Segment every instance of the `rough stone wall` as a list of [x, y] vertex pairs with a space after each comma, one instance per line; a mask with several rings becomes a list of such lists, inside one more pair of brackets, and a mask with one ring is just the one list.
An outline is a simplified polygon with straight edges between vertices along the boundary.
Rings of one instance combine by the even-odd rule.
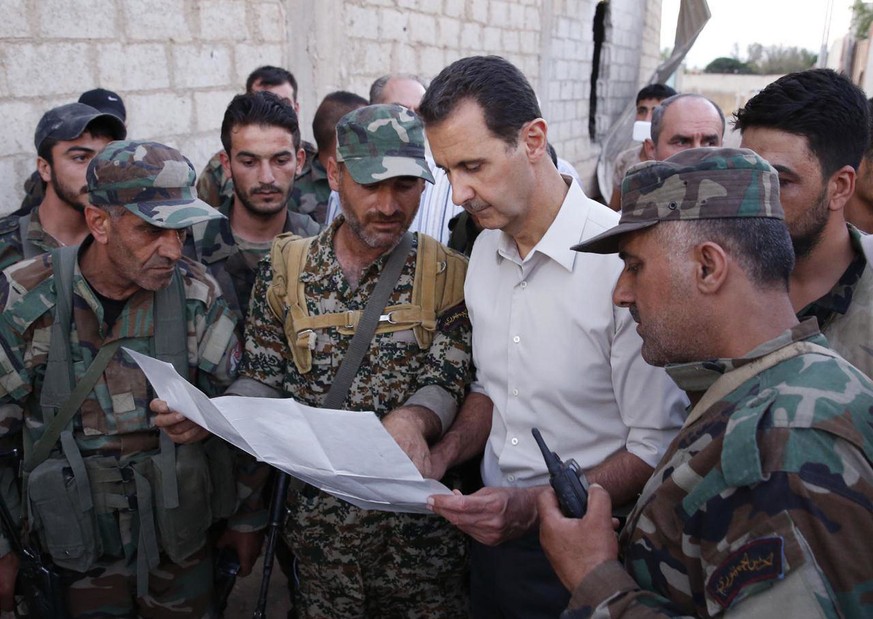
[[[218, 134], [223, 110], [232, 95], [242, 90], [247, 73], [264, 63], [288, 67], [300, 82], [301, 123], [305, 137], [311, 137], [311, 119], [319, 100], [330, 91], [344, 88], [366, 96], [371, 80], [388, 71], [407, 71], [429, 79], [447, 64], [468, 54], [501, 54], [520, 66], [539, 94], [552, 141], [561, 156], [576, 164], [585, 179], [591, 179], [600, 146], [588, 136], [589, 98], [593, 45], [592, 26], [597, 0], [281, 0], [0, 0], [0, 114], [6, 123], [5, 137], [0, 143], [0, 214], [16, 209], [22, 194], [21, 183], [34, 168], [33, 132], [41, 114], [51, 107], [76, 100], [81, 92], [99, 86], [120, 92], [127, 106], [130, 137], [164, 141], [181, 149], [200, 168], [220, 146]], [[598, 88], [597, 137], [601, 137], [657, 63], [661, 0], [610, 0], [610, 20]]]

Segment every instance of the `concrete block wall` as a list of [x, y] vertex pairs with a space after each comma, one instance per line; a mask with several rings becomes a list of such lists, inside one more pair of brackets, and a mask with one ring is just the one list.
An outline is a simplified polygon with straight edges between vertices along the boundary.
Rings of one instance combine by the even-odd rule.
[[[44, 110], [76, 100], [81, 92], [99, 86], [118, 91], [126, 101], [130, 137], [163, 141], [181, 149], [199, 169], [220, 146], [218, 131], [228, 99], [242, 90], [247, 73], [264, 63], [285, 66], [295, 74], [299, 83], [303, 136], [311, 138], [311, 119], [319, 101], [329, 92], [343, 88], [366, 96], [372, 80], [389, 71], [415, 72], [427, 80], [452, 61], [471, 54], [501, 54], [518, 65], [538, 91], [552, 141], [561, 156], [574, 163], [585, 178], [592, 178], [600, 146], [588, 136], [593, 17], [598, 0], [287, 0], [19, 0], [0, 0], [0, 113], [6, 122], [6, 135], [0, 142], [0, 214], [16, 209], [22, 195], [21, 183], [34, 168], [33, 131]], [[597, 119], [604, 131], [638, 87], [646, 68], [658, 64], [657, 33], [660, 22], [660, 0], [610, 0], [611, 20], [602, 62]]]

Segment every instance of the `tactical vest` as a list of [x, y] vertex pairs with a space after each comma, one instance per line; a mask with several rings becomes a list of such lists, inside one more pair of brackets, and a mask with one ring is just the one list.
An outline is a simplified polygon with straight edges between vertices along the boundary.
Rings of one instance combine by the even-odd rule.
[[[312, 351], [315, 347], [317, 329], [336, 328], [340, 334], [352, 336], [363, 313], [359, 310], [316, 315], [310, 315], [307, 308], [304, 283], [300, 279], [300, 274], [305, 270], [308, 253], [315, 237], [302, 238], [292, 234], [284, 234], [276, 237], [270, 255], [273, 277], [267, 292], [267, 302], [274, 316], [283, 323], [284, 332], [290, 347], [295, 365], [301, 374], [309, 373], [312, 366]], [[430, 348], [437, 326], [437, 318], [446, 310], [462, 302], [467, 262], [463, 256], [449, 251], [435, 239], [425, 234], [418, 233], [418, 249], [411, 303], [388, 306], [380, 317], [376, 333], [388, 333], [411, 329], [420, 348]]]

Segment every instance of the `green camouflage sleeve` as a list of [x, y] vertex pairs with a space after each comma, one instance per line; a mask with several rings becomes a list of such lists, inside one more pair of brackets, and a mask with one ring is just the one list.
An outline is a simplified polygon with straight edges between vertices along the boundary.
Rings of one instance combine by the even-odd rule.
[[233, 189], [232, 182], [225, 174], [220, 159], [220, 153], [216, 153], [209, 161], [199, 175], [196, 182], [196, 188], [198, 197], [205, 202], [213, 207], [218, 208], [227, 196], [233, 194]]

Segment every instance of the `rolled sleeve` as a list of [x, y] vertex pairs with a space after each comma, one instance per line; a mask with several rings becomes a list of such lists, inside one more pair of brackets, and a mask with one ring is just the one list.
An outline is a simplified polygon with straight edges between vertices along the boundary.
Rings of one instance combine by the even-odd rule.
[[445, 389], [437, 385], [427, 385], [414, 393], [404, 404], [422, 406], [434, 412], [440, 420], [442, 429], [441, 433], [444, 433], [453, 422], [458, 409], [458, 403], [454, 396]]

